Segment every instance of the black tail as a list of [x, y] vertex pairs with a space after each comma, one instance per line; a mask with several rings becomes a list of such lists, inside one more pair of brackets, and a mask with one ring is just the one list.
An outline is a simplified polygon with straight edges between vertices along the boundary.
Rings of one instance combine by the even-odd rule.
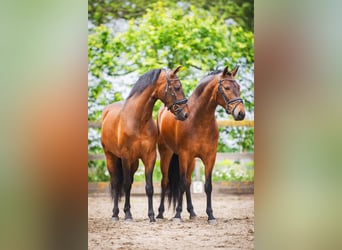
[[168, 176], [168, 184], [167, 188], [168, 198], [169, 208], [171, 204], [171, 201], [173, 201], [173, 209], [175, 210], [177, 199], [179, 197], [180, 191], [180, 176], [179, 172], [180, 172], [179, 162], [179, 158], [177, 154], [173, 154], [169, 165]]
[[120, 200], [123, 194], [123, 173], [122, 162], [121, 158], [118, 158], [114, 167], [114, 173], [112, 177], [111, 175], [110, 187], [111, 195], [114, 200], [115, 190], [118, 192], [118, 196], [119, 200]]

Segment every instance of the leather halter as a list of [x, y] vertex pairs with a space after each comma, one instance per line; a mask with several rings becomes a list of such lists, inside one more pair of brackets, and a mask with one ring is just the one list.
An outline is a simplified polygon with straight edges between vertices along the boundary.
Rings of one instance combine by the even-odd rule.
[[[242, 103], [243, 105], [243, 99], [239, 97], [235, 98], [234, 98], [230, 100], [228, 98], [225, 94], [223, 90], [222, 83], [224, 81], [228, 81], [237, 82], [233, 79], [221, 79], [220, 81], [220, 75], [218, 75], [218, 91], [221, 95], [226, 105], [226, 110], [228, 114], [233, 114], [234, 112], [234, 111], [238, 105], [238, 104]], [[234, 107], [230, 113], [229, 111], [229, 105], [233, 103], [236, 103]]]
[[179, 105], [186, 104], [188, 100], [186, 98], [178, 100], [176, 100], [176, 96], [171, 84], [173, 83], [171, 82], [175, 80], [179, 81], [180, 80], [176, 78], [174, 79], [170, 79], [168, 75], [169, 75], [169, 71], [166, 71], [166, 78], [167, 82], [164, 94], [165, 96], [169, 93], [173, 100], [173, 103], [169, 106], [168, 106], [165, 104], [167, 106], [168, 110], [175, 110], [173, 111], [177, 114], [180, 113], [183, 109], [185, 107], [181, 108], [180, 107]]

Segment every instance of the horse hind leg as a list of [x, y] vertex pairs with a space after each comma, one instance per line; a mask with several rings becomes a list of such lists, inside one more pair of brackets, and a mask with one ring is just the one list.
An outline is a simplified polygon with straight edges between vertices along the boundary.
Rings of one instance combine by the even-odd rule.
[[188, 156], [185, 155], [181, 156], [180, 154], [178, 163], [179, 165], [179, 188], [178, 203], [176, 209], [176, 214], [173, 220], [175, 221], [179, 221], [181, 220], [181, 216], [183, 199], [184, 192], [186, 191], [187, 184], [187, 180], [186, 175], [189, 163], [188, 160]]
[[190, 219], [195, 219], [197, 216], [194, 210], [192, 202], [190, 189], [191, 185], [191, 180], [192, 174], [194, 170], [195, 166], [195, 159], [193, 159], [189, 166], [187, 173], [186, 179], [187, 177], [186, 189], [186, 193], [187, 207], [187, 211], [188, 211], [190, 215]]
[[160, 219], [164, 219], [163, 212], [164, 214], [165, 209], [164, 205], [166, 192], [168, 188], [168, 181], [169, 183], [168, 176], [169, 166], [171, 159], [172, 155], [172, 151], [168, 149], [161, 146], [157, 149], [159, 149], [160, 157], [160, 166], [162, 174], [161, 187], [161, 196], [160, 205], [158, 210], [158, 214], [156, 218]]
[[118, 202], [121, 197], [122, 193], [123, 176], [122, 165], [122, 160], [109, 152], [105, 152], [106, 159], [107, 163], [107, 168], [109, 172], [111, 177], [110, 184], [110, 188], [112, 199], [113, 197], [114, 204], [112, 212], [113, 212], [112, 219], [115, 221], [119, 220], [119, 216], [118, 215], [119, 213]]

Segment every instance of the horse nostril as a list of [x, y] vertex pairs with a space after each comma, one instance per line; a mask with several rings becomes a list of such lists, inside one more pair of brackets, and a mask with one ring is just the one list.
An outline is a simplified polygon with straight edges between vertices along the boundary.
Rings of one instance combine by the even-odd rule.
[[188, 114], [186, 112], [184, 115], [185, 120], [188, 116]]
[[238, 117], [243, 118], [244, 118], [245, 115], [244, 112], [240, 111], [239, 110]]

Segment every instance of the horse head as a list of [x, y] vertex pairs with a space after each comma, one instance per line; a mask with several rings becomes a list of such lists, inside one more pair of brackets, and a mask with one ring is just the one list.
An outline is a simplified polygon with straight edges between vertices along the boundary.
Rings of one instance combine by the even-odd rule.
[[235, 120], [243, 120], [245, 116], [245, 111], [243, 101], [240, 96], [240, 86], [234, 78], [237, 72], [239, 67], [237, 65], [230, 73], [228, 70], [228, 66], [224, 68], [223, 72], [218, 75], [218, 89], [217, 93], [218, 99], [217, 97], [218, 104], [225, 108], [227, 114], [231, 114]]
[[183, 121], [188, 118], [189, 110], [186, 98], [183, 91], [181, 82], [178, 77], [177, 73], [182, 66], [178, 66], [176, 69], [172, 70], [166, 71], [164, 77], [164, 85], [165, 86], [161, 87], [162, 91], [160, 98], [164, 103], [170, 112], [174, 114], [176, 119]]

